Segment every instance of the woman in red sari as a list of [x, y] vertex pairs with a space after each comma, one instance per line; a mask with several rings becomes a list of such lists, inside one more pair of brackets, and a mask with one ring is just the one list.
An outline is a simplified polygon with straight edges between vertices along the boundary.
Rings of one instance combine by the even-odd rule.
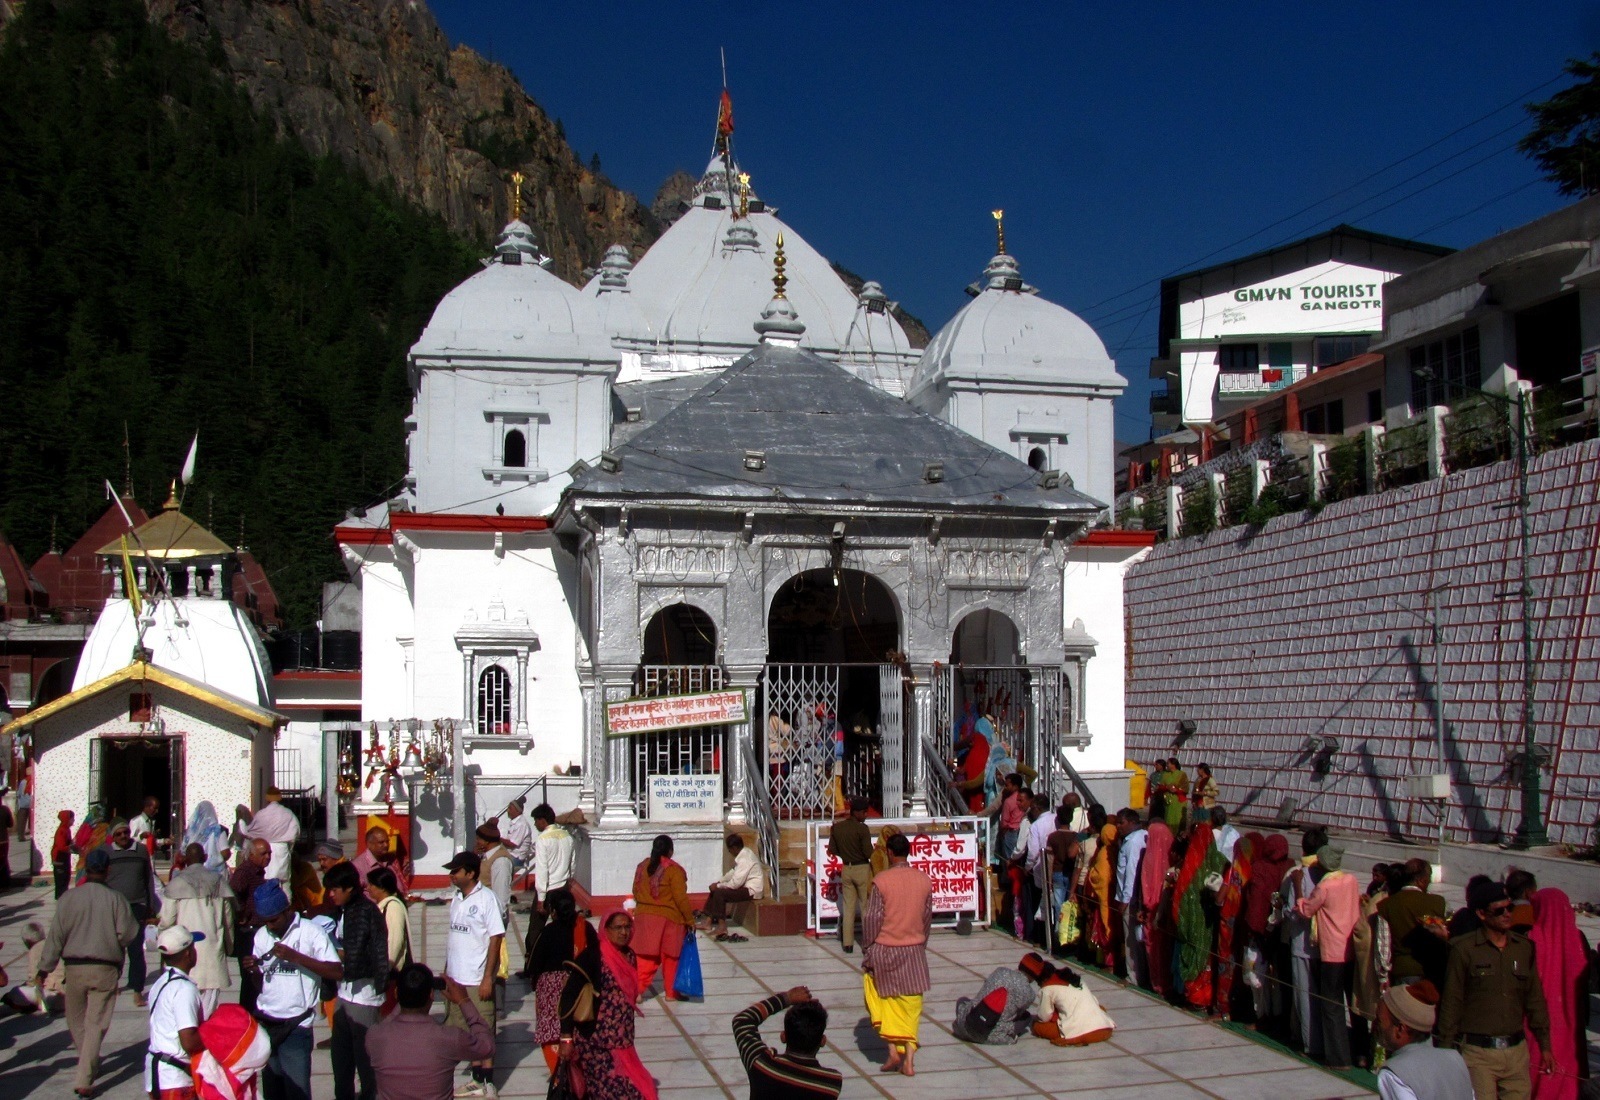
[[657, 1085], [643, 1064], [635, 1046], [636, 1003], [641, 990], [636, 957], [630, 946], [637, 918], [618, 908], [604, 917], [597, 943], [591, 940], [575, 961], [594, 989], [594, 1019], [584, 1024], [571, 1021], [580, 985], [577, 974], [568, 979], [561, 1001], [561, 1031], [559, 1060], [572, 1071], [577, 1092], [589, 1100], [657, 1100]]
[[1177, 970], [1173, 980], [1191, 1007], [1203, 1009], [1213, 1005], [1215, 991], [1212, 962], [1215, 939], [1214, 916], [1207, 913], [1203, 898], [1207, 876], [1222, 874], [1228, 866], [1212, 842], [1214, 832], [1207, 822], [1193, 827], [1174, 888], [1172, 908], [1177, 940]]
[[1169, 914], [1170, 906], [1166, 904], [1174, 834], [1162, 819], [1152, 819], [1147, 828], [1147, 840], [1140, 868], [1140, 895], [1144, 916], [1144, 929], [1148, 969], [1152, 990], [1159, 996], [1165, 997], [1171, 988], [1173, 929]]
[[1576, 925], [1570, 900], [1561, 889], [1547, 888], [1536, 891], [1531, 898], [1535, 921], [1529, 935], [1535, 946], [1537, 967], [1550, 1016], [1551, 1049], [1558, 1071], [1553, 1075], [1540, 1072], [1541, 1052], [1531, 1030], [1527, 1034], [1529, 1064], [1533, 1078], [1534, 1100], [1576, 1100], [1580, 1093], [1580, 1079], [1589, 1077], [1586, 1034], [1589, 1012], [1589, 970], [1587, 945]]

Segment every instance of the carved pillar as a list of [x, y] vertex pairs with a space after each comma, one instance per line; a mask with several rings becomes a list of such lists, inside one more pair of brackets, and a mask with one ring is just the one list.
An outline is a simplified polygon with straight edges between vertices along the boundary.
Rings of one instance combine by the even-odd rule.
[[755, 743], [756, 730], [765, 731], [765, 726], [755, 710], [756, 690], [763, 666], [736, 666], [728, 668], [727, 689], [745, 691], [747, 720], [732, 726], [724, 769], [724, 779], [728, 806], [726, 817], [727, 823], [739, 825], [748, 824], [746, 801], [750, 784], [763, 781], [760, 775], [751, 775], [746, 765], [748, 752], [759, 760], [765, 758], [765, 745]]
[[597, 820], [603, 799], [602, 789], [597, 782], [597, 776], [602, 775], [604, 768], [604, 737], [603, 718], [598, 701], [599, 695], [591, 669], [580, 669], [580, 690], [583, 712], [583, 737], [581, 755], [583, 770], [580, 781], [579, 806], [591, 820]]
[[929, 776], [925, 756], [926, 746], [931, 740], [932, 704], [932, 670], [931, 665], [912, 665], [912, 704], [906, 725], [905, 742], [910, 764], [905, 777], [909, 817], [918, 818], [929, 817], [928, 793]]
[[[608, 826], [638, 825], [639, 820], [632, 789], [631, 765], [632, 741], [629, 737], [604, 738], [604, 750], [605, 769], [604, 800], [601, 815], [602, 824]], [[629, 698], [631, 692], [631, 676], [627, 670], [602, 670], [600, 704]]]
[[529, 731], [527, 717], [528, 687], [527, 689], [529, 652], [526, 648], [519, 648], [516, 653], [517, 672], [516, 687], [516, 719], [515, 733], [519, 736], [527, 736]]

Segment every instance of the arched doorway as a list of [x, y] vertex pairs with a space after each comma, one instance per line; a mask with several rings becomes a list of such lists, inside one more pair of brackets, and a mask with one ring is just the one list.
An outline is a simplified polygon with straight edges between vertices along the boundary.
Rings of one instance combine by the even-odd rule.
[[[952, 634], [950, 665], [936, 671], [932, 739], [941, 759], [954, 762], [953, 774], [969, 797], [969, 809], [975, 812], [985, 803], [981, 789], [972, 789], [993, 746], [1003, 742], [1017, 760], [1043, 772], [1046, 759], [1057, 742], [1063, 686], [1060, 668], [1026, 665], [1021, 652], [1020, 633], [1012, 618], [994, 609], [978, 609], [964, 616]], [[982, 736], [974, 757], [973, 746], [958, 747], [967, 729]]]
[[[634, 697], [698, 695], [723, 689], [724, 673], [718, 662], [716, 625], [705, 611], [686, 603], [676, 603], [658, 610], [645, 626], [641, 640], [641, 663], [635, 674]], [[629, 764], [635, 808], [641, 819], [664, 819], [678, 808], [666, 806], [651, 796], [654, 777], [716, 777], [719, 789], [730, 728], [724, 724], [666, 730], [629, 738]]]
[[833, 815], [849, 797], [864, 796], [886, 816], [898, 816], [902, 807], [904, 693], [898, 664], [901, 628], [897, 604], [888, 588], [872, 575], [853, 569], [818, 569], [800, 573], [784, 584], [773, 598], [768, 614], [768, 663], [763, 676], [761, 720], [764, 724], [769, 793], [779, 818], [824, 818]]

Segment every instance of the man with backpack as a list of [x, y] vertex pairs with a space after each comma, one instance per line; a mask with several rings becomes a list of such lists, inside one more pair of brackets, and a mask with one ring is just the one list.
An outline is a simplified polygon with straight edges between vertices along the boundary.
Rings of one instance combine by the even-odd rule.
[[[385, 998], [389, 966], [387, 929], [383, 915], [361, 888], [360, 873], [348, 862], [331, 866], [323, 877], [324, 898], [337, 912], [339, 952], [344, 973], [337, 986], [337, 1001], [333, 1016], [331, 1051], [335, 1100], [376, 1100], [376, 1080], [366, 1048], [367, 1031], [378, 1023]], [[359, 1076], [359, 1095], [355, 1087]]]

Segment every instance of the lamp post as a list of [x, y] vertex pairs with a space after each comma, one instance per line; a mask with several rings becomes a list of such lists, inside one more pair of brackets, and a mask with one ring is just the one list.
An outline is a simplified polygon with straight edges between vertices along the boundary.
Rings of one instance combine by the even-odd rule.
[[1536, 669], [1533, 635], [1532, 587], [1530, 578], [1531, 530], [1528, 472], [1530, 413], [1528, 399], [1529, 387], [1519, 381], [1514, 398], [1434, 376], [1432, 371], [1424, 369], [1412, 373], [1426, 381], [1481, 396], [1496, 403], [1513, 414], [1516, 443], [1517, 505], [1519, 516], [1519, 585], [1524, 701], [1522, 710], [1521, 797], [1521, 822], [1512, 841], [1512, 847], [1523, 849], [1549, 844], [1549, 838], [1542, 811], [1539, 767], [1543, 757], [1536, 741], [1535, 705]]

